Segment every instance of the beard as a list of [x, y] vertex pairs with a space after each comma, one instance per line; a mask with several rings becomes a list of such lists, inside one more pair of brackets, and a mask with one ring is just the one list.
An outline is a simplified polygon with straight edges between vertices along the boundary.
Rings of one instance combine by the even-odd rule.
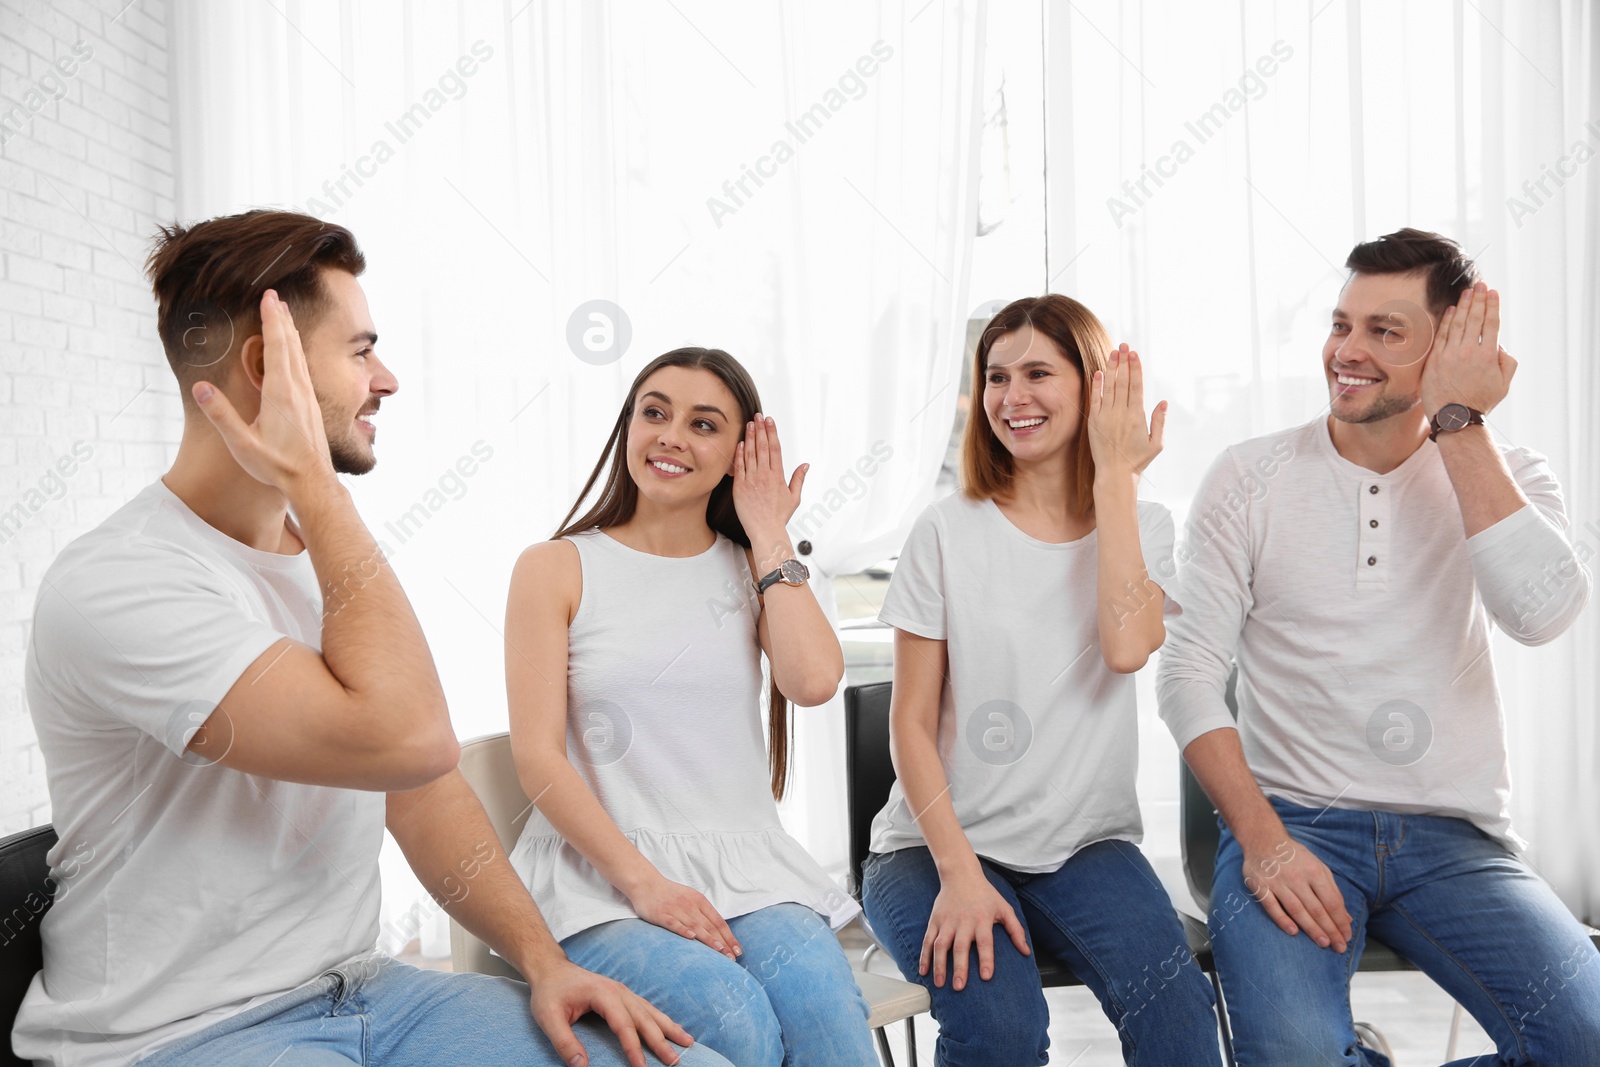
[[375, 467], [376, 459], [371, 450], [364, 449], [356, 442], [350, 439], [351, 434], [347, 433], [344, 439], [336, 440], [330, 433], [329, 438], [330, 457], [334, 468], [338, 474], [363, 475], [369, 472]]
[[360, 476], [368, 473], [375, 467], [376, 458], [372, 449], [356, 438], [360, 432], [353, 429], [353, 414], [335, 425], [330, 422], [328, 412], [333, 408], [328, 399], [314, 389], [320, 407], [324, 414], [324, 427], [332, 463], [336, 473]]
[[1407, 396], [1397, 396], [1387, 395], [1381, 396], [1363, 411], [1347, 414], [1340, 414], [1336, 408], [1330, 411], [1333, 417], [1348, 424], [1364, 424], [1382, 421], [1412, 410], [1420, 401], [1420, 395]]

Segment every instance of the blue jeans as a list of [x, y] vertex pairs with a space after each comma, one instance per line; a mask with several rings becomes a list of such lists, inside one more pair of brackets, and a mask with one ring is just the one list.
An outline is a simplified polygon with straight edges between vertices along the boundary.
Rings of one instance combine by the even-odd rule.
[[[488, 1065], [492, 1067], [560, 1067], [559, 1057], [530, 1014], [529, 989], [524, 983], [478, 974], [453, 974], [415, 968], [384, 956], [327, 972], [312, 983], [156, 1050], [137, 1064], [141, 1067], [350, 1067], [351, 1063], [379, 1067], [437, 1067], [444, 1064]], [[590, 1013], [573, 1026], [592, 1067], [625, 1067], [627, 1062], [614, 1035], [600, 1017]], [[727, 1067], [726, 1060], [697, 1043], [681, 1052], [680, 1067]], [[661, 1062], [646, 1049], [647, 1064]]]
[[1293, 1063], [1387, 1067], [1388, 1058], [1356, 1045], [1348, 987], [1369, 934], [1420, 968], [1469, 1011], [1496, 1043], [1499, 1054], [1454, 1061], [1455, 1065], [1515, 1064], [1560, 1067], [1600, 1064], [1600, 953], [1549, 886], [1504, 847], [1464, 820], [1364, 810], [1314, 809], [1271, 800], [1291, 837], [1329, 866], [1352, 919], [1353, 937], [1345, 954], [1321, 948], [1302, 933], [1291, 937], [1276, 926], [1244, 886], [1242, 848], [1225, 826], [1218, 851], [1210, 919], [1213, 948], [1228, 1005], [1238, 1067], [1272, 1067]]
[[567, 937], [561, 945], [572, 962], [625, 984], [683, 1025], [698, 1042], [743, 1067], [877, 1067], [878, 1061], [866, 1023], [869, 1011], [838, 940], [825, 920], [809, 908], [793, 903], [770, 906], [726, 921], [744, 950], [736, 963], [703, 944], [639, 919], [614, 920]]
[[[1027, 875], [979, 858], [989, 882], [1013, 908], [1026, 929], [1030, 949], [1058, 959], [1092, 991], [1118, 1030], [1126, 1063], [1148, 1067], [1221, 1065], [1212, 987], [1194, 960], [1168, 895], [1138, 848], [1129, 842], [1107, 840], [1084, 847], [1055, 872]], [[1000, 926], [995, 927], [993, 976], [956, 991], [948, 979], [942, 989], [917, 973], [921, 948], [940, 883], [929, 849], [918, 846], [869, 857], [864, 869], [863, 902], [870, 924], [906, 978], [927, 988], [940, 1029], [936, 1059], [939, 1067], [1020, 1067], [1047, 1063], [1048, 1013], [1035, 960], [1021, 954]], [[977, 950], [970, 950], [969, 976], [978, 975]]]

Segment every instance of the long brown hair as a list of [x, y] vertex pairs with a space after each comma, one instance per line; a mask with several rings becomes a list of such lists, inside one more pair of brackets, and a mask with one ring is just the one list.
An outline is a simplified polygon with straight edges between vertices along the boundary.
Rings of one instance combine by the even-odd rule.
[[[630, 521], [637, 509], [638, 487], [627, 468], [627, 430], [635, 410], [635, 400], [646, 381], [658, 370], [669, 367], [704, 370], [716, 375], [732, 394], [740, 409], [740, 440], [746, 423], [762, 408], [754, 382], [743, 366], [725, 351], [688, 346], [668, 352], [647, 363], [634, 380], [598, 462], [552, 540], [597, 527], [608, 528]], [[775, 800], [783, 799], [792, 762], [788, 702], [773, 680], [769, 688], [769, 767], [771, 790]], [[711, 528], [746, 549], [752, 547], [733, 503], [733, 480], [729, 474], [710, 492], [705, 519]], [[572, 519], [606, 467], [608, 456], [612, 460], [599, 498], [579, 519]]]
[[1082, 393], [1078, 398], [1080, 422], [1073, 446], [1074, 460], [1064, 489], [1070, 509], [1079, 517], [1090, 517], [1094, 510], [1093, 489], [1095, 469], [1088, 437], [1089, 390], [1094, 372], [1108, 370], [1108, 359], [1112, 346], [1110, 336], [1098, 318], [1081, 303], [1060, 293], [1014, 300], [994, 316], [981, 335], [973, 362], [972, 392], [973, 406], [966, 421], [961, 448], [962, 490], [970, 499], [979, 500], [1008, 495], [1015, 477], [1013, 456], [993, 432], [983, 405], [989, 351], [1000, 337], [1028, 326], [1053, 341], [1068, 360], [1076, 364], [1082, 378]]

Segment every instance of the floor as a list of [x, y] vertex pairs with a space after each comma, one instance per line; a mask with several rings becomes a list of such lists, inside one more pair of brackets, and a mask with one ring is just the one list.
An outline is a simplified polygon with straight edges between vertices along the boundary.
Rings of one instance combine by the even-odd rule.
[[[1392, 1045], [1396, 1067], [1436, 1067], [1445, 1062], [1454, 1002], [1426, 977], [1416, 972], [1359, 974], [1351, 994], [1355, 1017], [1376, 1026]], [[1123, 1063], [1116, 1034], [1091, 994], [1081, 987], [1048, 989], [1045, 996], [1050, 1010], [1051, 1063], [1063, 1067], [1116, 1067]], [[1471, 1017], [1464, 1015], [1455, 1056], [1465, 1058], [1493, 1051], [1492, 1043]], [[919, 1065], [933, 1067], [937, 1026], [926, 1014], [914, 1021]], [[869, 943], [860, 928], [854, 924], [841, 931], [841, 942], [856, 967]], [[450, 960], [420, 957], [415, 941], [400, 958], [415, 965], [450, 970]], [[887, 1029], [898, 1067], [906, 1067], [903, 1024]], [[897, 975], [892, 963], [879, 951], [869, 964], [874, 972]]]

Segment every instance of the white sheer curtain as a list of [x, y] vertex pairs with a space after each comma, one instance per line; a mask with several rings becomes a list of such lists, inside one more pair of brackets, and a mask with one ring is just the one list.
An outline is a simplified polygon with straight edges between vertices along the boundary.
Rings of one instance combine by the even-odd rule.
[[[975, 209], [983, 3], [789, 5], [572, 3], [186, 2], [174, 9], [174, 66], [180, 217], [191, 220], [259, 205], [293, 206], [352, 227], [368, 253], [367, 293], [401, 392], [382, 405], [378, 470], [353, 484], [362, 512], [389, 552], [425, 628], [463, 738], [506, 728], [500, 632], [508, 574], [520, 549], [551, 534], [594, 465], [633, 374], [654, 355], [686, 343], [726, 348], [748, 366], [782, 431], [786, 464], [812, 463], [794, 533], [811, 541], [814, 586], [831, 609], [830, 578], [892, 554], [929, 494], [948, 436], [961, 350]], [[798, 711], [797, 776], [785, 820], [823, 862], [841, 871], [845, 852], [838, 703]], [[600, 299], [620, 308], [632, 340], [612, 361], [569, 344], [569, 321], [580, 306]], [[420, 899], [401, 861], [387, 856], [385, 915], [397, 942], [418, 925], [401, 914]]]
[[[1575, 0], [1435, 0], [1402, 5], [1342, 0], [1183, 5], [1046, 0], [1049, 287], [1081, 298], [1145, 355], [1154, 383], [1147, 395], [1172, 401], [1167, 451], [1150, 470], [1144, 490], [1182, 516], [1204, 467], [1227, 443], [1309, 419], [1327, 407], [1318, 355], [1352, 244], [1411, 224], [1459, 239], [1504, 298], [1503, 343], [1522, 364], [1508, 399], [1489, 419], [1498, 437], [1545, 453], [1564, 486], [1580, 559], [1600, 555], [1600, 439], [1592, 414], [1599, 397], [1600, 312], [1600, 133], [1600, 25], [1593, 5]], [[1506, 705], [1514, 783], [1513, 822], [1531, 844], [1530, 858], [1581, 917], [1600, 914], [1600, 829], [1597, 825], [1597, 612], [1593, 606], [1570, 632], [1549, 646], [1529, 650], [1497, 635], [1494, 652]], [[1148, 809], [1171, 809], [1176, 755], [1146, 690], [1142, 790]]]

